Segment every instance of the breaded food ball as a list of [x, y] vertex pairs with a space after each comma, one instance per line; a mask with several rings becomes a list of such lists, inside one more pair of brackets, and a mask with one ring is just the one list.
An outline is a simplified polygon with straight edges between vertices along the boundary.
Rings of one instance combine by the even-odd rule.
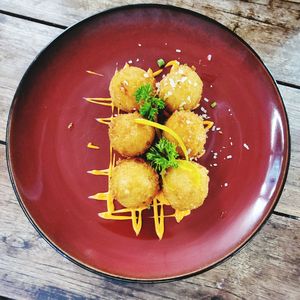
[[160, 81], [159, 90], [159, 96], [165, 101], [167, 110], [171, 112], [182, 109], [186, 110], [190, 110], [195, 109], [198, 105], [200, 101], [202, 94], [203, 87], [203, 83], [199, 76], [193, 69], [186, 65], [174, 65], [169, 73]]
[[162, 191], [164, 196], [173, 208], [183, 211], [184, 210], [191, 210], [200, 207], [203, 203], [208, 193], [208, 185], [209, 183], [208, 170], [204, 167], [194, 162], [181, 160], [178, 160], [178, 168], [172, 168], [167, 169], [166, 173], [162, 176], [163, 182], [163, 187]]
[[146, 84], [151, 84], [151, 86], [155, 87], [155, 80], [152, 74], [147, 72], [143, 69], [126, 64], [123, 69], [115, 73], [110, 82], [109, 89], [113, 104], [117, 107], [126, 112], [131, 112], [135, 110], [138, 110], [139, 106], [135, 98], [134, 94], [139, 87]]
[[146, 163], [141, 159], [126, 159], [119, 162], [117, 166], [113, 169], [112, 173], [111, 182], [111, 189], [113, 197], [125, 207], [130, 208], [138, 208], [142, 206], [146, 206], [150, 204], [155, 196], [159, 190], [159, 178], [157, 173]]
[[133, 112], [135, 113], [121, 114], [113, 118], [110, 123], [109, 130], [109, 135], [110, 141], [112, 148], [122, 155], [122, 156], [129, 157], [137, 156], [143, 154], [151, 145], [155, 137], [155, 129], [150, 126], [138, 124], [133, 121], [138, 118], [142, 118], [138, 112]]
[[[189, 111], [175, 111], [167, 121], [165, 125], [170, 128], [178, 134], [181, 138], [187, 149], [189, 157], [195, 157], [203, 153], [204, 149], [204, 145], [207, 137], [205, 129], [203, 123], [203, 118], [194, 113]], [[184, 154], [182, 150], [178, 145], [177, 141], [169, 134], [167, 132], [163, 132], [163, 135], [170, 141], [177, 145], [177, 151], [181, 157], [184, 157]]]

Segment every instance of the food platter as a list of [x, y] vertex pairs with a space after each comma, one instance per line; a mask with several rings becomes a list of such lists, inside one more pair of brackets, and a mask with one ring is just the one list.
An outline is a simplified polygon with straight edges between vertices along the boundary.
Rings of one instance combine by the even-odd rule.
[[[290, 143], [288, 122], [283, 102], [275, 82], [257, 54], [236, 35], [215, 21], [194, 12], [169, 6], [155, 5], [132, 5], [109, 10], [85, 19], [66, 30], [41, 52], [27, 70], [17, 90], [11, 107], [7, 130], [7, 150], [8, 166], [13, 186], [20, 204], [30, 221], [40, 234], [56, 249], [72, 261], [91, 271], [121, 279], [149, 281], [167, 280], [188, 276], [209, 269], [233, 254], [244, 245], [261, 227], [273, 211], [283, 189], [288, 169]], [[178, 224], [171, 218], [165, 220], [165, 231], [163, 240], [158, 239], [153, 228], [153, 218], [146, 216], [139, 236], [134, 235], [129, 221], [118, 222], [99, 218], [98, 213], [104, 210], [104, 203], [88, 199], [89, 196], [107, 188], [107, 178], [88, 175], [87, 170], [106, 168], [109, 158], [109, 143], [107, 127], [94, 120], [108, 113], [110, 108], [92, 105], [82, 99], [86, 97], [109, 97], [108, 86], [116, 68], [122, 68], [126, 62], [144, 69], [157, 68], [156, 61], [161, 57], [167, 61], [174, 60], [194, 66], [204, 83], [201, 104], [215, 124], [215, 130], [208, 133], [206, 152], [198, 161], [209, 170], [210, 180], [208, 197], [203, 205]], [[91, 141], [100, 147], [99, 151], [93, 151], [85, 146]], [[104, 76], [88, 74], [87, 69]], [[211, 109], [210, 104], [217, 101], [217, 107]]]

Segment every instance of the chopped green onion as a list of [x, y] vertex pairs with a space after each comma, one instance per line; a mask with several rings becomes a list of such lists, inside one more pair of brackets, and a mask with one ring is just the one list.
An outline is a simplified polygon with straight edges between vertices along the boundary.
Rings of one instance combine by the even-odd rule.
[[161, 58], [157, 60], [157, 64], [159, 68], [161, 68], [165, 66], [165, 61]]
[[215, 108], [217, 105], [217, 103], [215, 101], [210, 104], [211, 108]]

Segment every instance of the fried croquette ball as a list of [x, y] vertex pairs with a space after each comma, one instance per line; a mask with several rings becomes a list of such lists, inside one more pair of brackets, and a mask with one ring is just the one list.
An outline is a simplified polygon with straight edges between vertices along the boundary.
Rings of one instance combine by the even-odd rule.
[[137, 156], [143, 154], [151, 145], [155, 137], [155, 129], [150, 126], [138, 124], [133, 121], [138, 118], [142, 118], [138, 112], [133, 112], [135, 113], [121, 114], [113, 118], [110, 123], [109, 130], [109, 135], [110, 141], [112, 148], [122, 155], [122, 156], [129, 157]]
[[153, 199], [158, 192], [159, 188], [159, 178], [157, 173], [146, 163], [141, 159], [127, 159], [122, 161], [112, 170], [111, 185], [111, 189], [113, 197], [125, 207], [130, 208], [138, 208], [144, 206], [150, 205]]
[[178, 160], [178, 168], [172, 168], [167, 169], [166, 173], [162, 176], [163, 182], [163, 187], [162, 191], [164, 196], [173, 208], [181, 211], [186, 210], [191, 210], [200, 207], [203, 203], [208, 193], [208, 185], [209, 183], [208, 170], [204, 167], [194, 162], [181, 160]]
[[134, 94], [139, 87], [146, 84], [151, 84], [151, 86], [155, 87], [155, 81], [154, 77], [143, 69], [126, 64], [122, 70], [116, 71], [110, 82], [109, 89], [113, 104], [122, 110], [127, 112], [131, 112], [138, 109], [140, 107], [136, 101]]
[[[170, 128], [178, 134], [181, 138], [187, 149], [189, 157], [195, 157], [203, 153], [207, 135], [203, 123], [203, 118], [194, 113], [189, 111], [175, 111], [167, 121], [165, 125]], [[174, 143], [177, 147], [177, 151], [181, 157], [184, 157], [184, 154], [182, 150], [178, 145], [177, 141], [167, 132], [163, 132], [163, 135], [170, 141]]]
[[203, 87], [203, 83], [199, 76], [193, 69], [186, 65], [174, 65], [169, 73], [160, 81], [159, 94], [160, 98], [164, 99], [168, 111], [172, 112], [176, 110], [182, 109], [187, 110], [191, 110], [197, 107], [200, 101], [202, 94]]

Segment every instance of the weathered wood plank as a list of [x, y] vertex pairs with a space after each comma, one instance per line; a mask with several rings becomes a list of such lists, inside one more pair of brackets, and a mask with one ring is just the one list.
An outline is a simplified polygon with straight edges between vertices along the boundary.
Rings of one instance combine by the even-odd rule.
[[18, 299], [78, 299], [82, 298], [121, 299], [178, 299], [179, 295], [181, 299], [297, 299], [300, 295], [300, 257], [298, 247], [300, 236], [300, 221], [273, 215], [261, 231], [249, 245], [228, 261], [205, 273], [188, 279], [162, 284], [147, 284], [125, 283], [103, 278], [82, 269], [56, 253], [34, 230], [26, 218], [18, 204], [9, 181], [4, 160], [4, 146], [0, 146], [0, 246], [0, 295]]
[[5, 140], [5, 135], [6, 125], [9, 108], [19, 81], [29, 65], [38, 53], [44, 47], [63, 30], [31, 22], [18, 19], [0, 14], [0, 95], [0, 140]]
[[300, 217], [300, 151], [300, 90], [298, 89], [288, 88], [283, 86], [279, 86], [281, 94], [282, 94], [287, 111], [290, 126], [291, 142], [291, 155], [290, 166], [288, 176], [284, 190], [282, 194], [279, 202], [275, 210], [281, 212], [292, 215]]
[[[0, 140], [5, 140], [5, 135], [6, 123], [9, 107], [15, 91], [23, 73], [39, 51], [58, 34], [62, 31], [59, 29], [2, 15], [0, 15], [0, 60], [1, 64], [0, 81]], [[300, 216], [300, 203], [296, 200], [300, 198], [300, 175], [299, 166], [300, 156], [299, 152], [300, 146], [300, 90], [286, 87], [280, 85], [280, 89], [284, 99], [290, 119], [291, 133], [293, 142], [292, 145], [292, 158], [288, 181], [280, 202], [277, 207], [277, 211], [293, 215]], [[26, 42], [28, 46], [24, 49]], [[28, 43], [30, 39], [30, 46]]]
[[[277, 79], [283, 81], [300, 85], [300, 80], [298, 75], [300, 72], [300, 54], [299, 50], [300, 38], [300, 3], [293, 1], [286, 1], [278, 0], [270, 1], [266, 0], [254, 1], [234, 1], [226, 0], [222, 1], [214, 0], [193, 1], [189, 0], [165, 0], [161, 1], [154, 1], [155, 3], [174, 5], [196, 11], [215, 19], [236, 32], [240, 36], [246, 40], [259, 54]], [[22, 2], [15, 0], [1, 0], [1, 7], [3, 10], [44, 20], [68, 26], [82, 19], [99, 11], [110, 8], [127, 4], [145, 3], [154, 2], [146, 0], [142, 1], [138, 0], [128, 1], [112, 0], [114, 1], [90, 0], [84, 0], [65, 1], [55, 0], [50, 2], [46, 1], [31, 0]]]

